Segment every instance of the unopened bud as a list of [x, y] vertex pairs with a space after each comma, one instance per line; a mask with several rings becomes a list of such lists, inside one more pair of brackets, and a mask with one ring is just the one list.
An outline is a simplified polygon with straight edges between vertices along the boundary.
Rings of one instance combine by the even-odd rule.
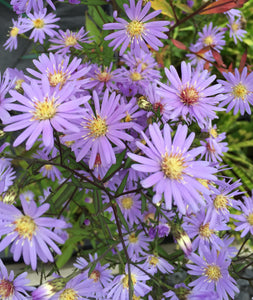
[[152, 107], [152, 105], [144, 96], [140, 96], [142, 97], [139, 97], [137, 103], [140, 108], [146, 111], [151, 111]]

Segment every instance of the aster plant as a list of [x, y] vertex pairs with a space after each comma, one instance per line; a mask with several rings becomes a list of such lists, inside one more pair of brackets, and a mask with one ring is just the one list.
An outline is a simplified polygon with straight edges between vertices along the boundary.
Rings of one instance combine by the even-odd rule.
[[[18, 48], [18, 39], [26, 39], [32, 43], [30, 52], [21, 61], [33, 60], [25, 69], [9, 68], [1, 73], [0, 84], [0, 252], [0, 298], [6, 300], [24, 299], [43, 300], [75, 300], [79, 299], [116, 300], [182, 300], [222, 300], [235, 299], [239, 293], [240, 277], [250, 281], [246, 272], [252, 263], [253, 205], [251, 196], [253, 171], [252, 164], [253, 127], [250, 117], [253, 101], [252, 53], [243, 50], [252, 43], [249, 38], [253, 33], [245, 21], [253, 12], [249, 1], [186, 1], [108, 0], [35, 1], [11, 0], [10, 3], [17, 15], [12, 21], [7, 41], [3, 45], [6, 50], [13, 51]], [[80, 26], [58, 22], [63, 14], [59, 8], [66, 7], [68, 15], [72, 4], [84, 18]], [[7, 252], [21, 267], [20, 273], [15, 276], [4, 256]], [[29, 283], [27, 276], [34, 279], [34, 284]]]

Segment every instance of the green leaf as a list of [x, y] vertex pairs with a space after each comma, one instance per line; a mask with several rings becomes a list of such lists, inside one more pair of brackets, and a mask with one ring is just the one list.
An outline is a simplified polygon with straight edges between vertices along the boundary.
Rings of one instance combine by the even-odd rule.
[[96, 25], [90, 18], [86, 12], [85, 24], [86, 22], [86, 30], [89, 31], [89, 36], [91, 36], [96, 43], [99, 44], [101, 39], [101, 33], [97, 26]]
[[117, 214], [121, 222], [127, 231], [130, 232], [128, 225], [123, 215], [119, 206], [118, 204], [117, 207]]
[[141, 195], [141, 211], [142, 215], [147, 208], [147, 204], [145, 196], [142, 194]]
[[234, 143], [236, 144], [229, 145], [229, 149], [230, 151], [237, 150], [244, 147], [253, 147], [253, 140], [247, 140], [249, 141], [245, 141], [238, 143]]
[[105, 182], [110, 179], [110, 176], [119, 169], [125, 156], [126, 150], [126, 148], [124, 151], [119, 154], [116, 155], [116, 164], [112, 165], [111, 167], [106, 174], [103, 179], [103, 182]]
[[173, 5], [174, 5], [182, 11], [183, 11], [190, 14], [194, 12], [193, 11], [188, 5], [180, 3], [181, 2], [175, 1], [174, 0]]
[[117, 196], [122, 193], [124, 189], [127, 182], [128, 177], [129, 173], [128, 171], [127, 173], [124, 177], [122, 181], [115, 194], [115, 196]]

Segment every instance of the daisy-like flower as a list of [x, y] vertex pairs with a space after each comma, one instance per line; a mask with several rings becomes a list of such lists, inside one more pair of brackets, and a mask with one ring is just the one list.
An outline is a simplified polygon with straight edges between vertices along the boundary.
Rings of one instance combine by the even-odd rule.
[[130, 225], [133, 225], [134, 223], [138, 223], [138, 219], [141, 219], [141, 206], [140, 195], [134, 194], [127, 194], [117, 199], [119, 206], [123, 215]]
[[[13, 9], [17, 14], [21, 14], [25, 12], [28, 13], [32, 10], [36, 11], [42, 11], [44, 7], [44, 5], [43, 0], [35, 0], [37, 1], [31, 0], [11, 0], [11, 3], [10, 3], [13, 7]], [[54, 4], [53, 4], [52, 0], [46, 0], [46, 1], [54, 10], [56, 9]]]
[[239, 289], [237, 288], [235, 280], [229, 275], [228, 268], [231, 260], [227, 258], [227, 252], [222, 250], [218, 252], [215, 248], [210, 249], [205, 247], [202, 250], [203, 255], [199, 256], [193, 252], [189, 258], [194, 264], [185, 264], [190, 270], [187, 272], [192, 275], [199, 276], [199, 278], [190, 283], [189, 286], [194, 286], [193, 291], [203, 290], [210, 291], [217, 291], [218, 296], [217, 300], [229, 300], [228, 295], [232, 298], [234, 298], [235, 293], [239, 293]]
[[59, 277], [52, 280], [46, 282], [41, 285], [35, 290], [32, 293], [32, 300], [48, 300], [52, 298], [55, 294], [56, 293], [62, 289], [63, 289], [66, 284], [66, 279], [64, 278]]
[[196, 47], [201, 46], [199, 47], [205, 48], [203, 47], [211, 46], [218, 51], [222, 49], [225, 44], [224, 36], [224, 32], [220, 31], [220, 30], [217, 26], [213, 27], [213, 23], [212, 22], [208, 25], [205, 25], [203, 29], [203, 32], [199, 32], [199, 38], [196, 43]]
[[130, 43], [132, 51], [137, 52], [141, 47], [145, 52], [149, 52], [147, 45], [148, 43], [154, 50], [159, 51], [159, 46], [162, 47], [163, 43], [158, 39], [161, 38], [167, 39], [167, 35], [162, 32], [170, 30], [165, 27], [171, 23], [167, 21], [160, 21], [146, 22], [160, 14], [160, 10], [147, 14], [151, 7], [151, 3], [149, 1], [142, 9], [142, 0], [139, 0], [135, 6], [135, 0], [130, 0], [130, 8], [127, 4], [123, 4], [125, 11], [127, 15], [130, 20], [130, 23], [121, 18], [117, 17], [117, 11], [113, 12], [114, 19], [119, 23], [112, 23], [104, 24], [103, 27], [104, 30], [120, 30], [106, 36], [105, 40], [114, 40], [109, 43], [109, 47], [114, 47], [113, 50], [115, 50], [122, 44], [120, 51], [120, 56], [124, 53]]
[[[116, 276], [112, 282], [108, 284], [104, 290], [104, 293], [107, 295], [108, 299], [115, 300], [128, 300], [129, 298], [129, 279], [130, 275], [128, 273], [128, 267], [126, 264], [125, 270], [125, 274], [119, 275]], [[131, 279], [133, 287], [135, 299], [138, 299], [138, 297], [142, 297], [149, 292], [152, 288], [147, 285], [146, 286], [146, 281], [150, 279], [150, 277], [136, 267], [131, 265], [130, 264], [131, 278]]]
[[9, 33], [9, 37], [3, 46], [6, 50], [12, 51], [13, 49], [16, 50], [17, 48], [18, 42], [17, 38], [19, 34], [24, 33], [25, 31], [23, 27], [23, 24], [24, 18], [20, 17], [16, 20], [12, 19], [13, 25]]
[[236, 45], [237, 43], [237, 39], [241, 41], [247, 32], [246, 30], [241, 29], [241, 18], [234, 19], [236, 18], [234, 17], [230, 17], [229, 20], [229, 24], [227, 25], [229, 28], [230, 29], [229, 33], [230, 39], [232, 36]]
[[13, 85], [15, 80], [13, 77], [11, 80], [10, 75], [8, 68], [1, 77], [1, 72], [0, 75], [0, 119], [1, 119], [3, 123], [4, 121], [9, 119], [10, 115], [8, 111], [8, 104], [12, 102], [13, 101], [9, 98], [6, 98], [6, 94], [9, 92]]
[[148, 255], [146, 262], [144, 263], [145, 267], [142, 269], [148, 270], [146, 271], [150, 273], [153, 275], [159, 271], [164, 274], [169, 273], [173, 273], [173, 271], [174, 267], [171, 265], [164, 259], [158, 256], [152, 255]]
[[91, 170], [93, 168], [98, 154], [100, 155], [101, 163], [104, 166], [110, 165], [116, 163], [116, 158], [112, 143], [122, 150], [126, 147], [122, 141], [130, 141], [134, 138], [123, 130], [133, 127], [133, 122], [121, 122], [125, 117], [128, 106], [123, 104], [119, 104], [120, 96], [113, 92], [110, 96], [108, 88], [104, 93], [101, 105], [96, 91], [93, 92], [93, 99], [95, 107], [95, 114], [89, 103], [86, 104], [87, 112], [84, 112], [82, 116], [82, 121], [80, 125], [80, 132], [68, 134], [63, 138], [63, 141], [76, 141], [72, 146], [72, 150], [76, 152], [76, 158], [78, 162], [85, 157], [90, 150], [91, 150], [89, 161], [89, 166]]
[[222, 159], [223, 153], [228, 151], [227, 142], [222, 142], [226, 137], [226, 133], [224, 132], [220, 134], [217, 133], [217, 127], [216, 125], [212, 126], [210, 121], [207, 127], [203, 129], [200, 130], [203, 132], [208, 132], [209, 136], [204, 140], [206, 141], [200, 141], [201, 145], [206, 147], [204, 152], [203, 152], [201, 157], [205, 156], [205, 159], [210, 161], [211, 162], [215, 162], [222, 161]]
[[23, 82], [28, 82], [28, 80], [25, 75], [23, 71], [16, 68], [10, 68], [6, 69], [8, 70], [10, 78], [12, 81], [14, 80], [12, 87], [13, 88], [18, 91], [18, 92], [23, 93], [23, 89], [22, 86]]
[[193, 66], [194, 66], [199, 70], [203, 70], [207, 60], [211, 62], [215, 61], [210, 50], [208, 51], [198, 53], [204, 47], [201, 45], [196, 46], [195, 44], [191, 44], [189, 48], [189, 50], [193, 53], [185, 54], [187, 55], [185, 56], [189, 58], [192, 65]]
[[0, 243], [0, 251], [4, 250], [11, 244], [10, 250], [13, 255], [14, 261], [18, 261], [22, 253], [25, 264], [30, 265], [34, 271], [37, 267], [37, 256], [45, 263], [49, 261], [53, 263], [54, 259], [50, 250], [49, 247], [54, 250], [57, 254], [61, 254], [59, 247], [54, 243], [64, 243], [64, 241], [49, 228], [58, 227], [64, 227], [67, 225], [64, 221], [46, 217], [41, 217], [49, 208], [49, 204], [47, 203], [37, 207], [34, 201], [27, 203], [25, 199], [21, 199], [21, 202], [24, 214], [14, 206], [5, 204], [0, 202], [0, 219], [2, 223], [0, 234], [3, 238]]
[[68, 28], [66, 32], [59, 30], [58, 34], [54, 37], [49, 40], [52, 44], [49, 49], [49, 51], [53, 50], [57, 50], [56, 53], [65, 55], [66, 54], [71, 52], [71, 49], [82, 49], [82, 46], [78, 43], [90, 43], [92, 42], [91, 37], [87, 37], [88, 32], [85, 32], [84, 28], [82, 26], [81, 29], [77, 32], [72, 32]]
[[209, 76], [207, 70], [201, 71], [196, 70], [192, 71], [190, 63], [181, 62], [181, 70], [182, 78], [181, 80], [174, 66], [171, 66], [169, 70], [165, 67], [165, 72], [170, 84], [170, 85], [159, 83], [161, 87], [159, 94], [167, 100], [172, 109], [170, 117], [172, 120], [181, 116], [188, 122], [196, 121], [200, 127], [203, 127], [207, 120], [217, 118], [215, 111], [223, 110], [217, 106], [220, 101], [225, 99], [224, 95], [220, 94], [223, 90], [221, 84], [217, 84], [209, 86], [215, 79], [216, 75]]
[[253, 234], [253, 190], [252, 192], [252, 197], [243, 197], [243, 202], [239, 202], [239, 205], [241, 209], [242, 214], [238, 215], [233, 215], [233, 218], [237, 220], [235, 223], [236, 228], [234, 229], [237, 231], [242, 231], [241, 236], [242, 237], [244, 237], [249, 231], [252, 236]]
[[[145, 251], [148, 251], [149, 249], [149, 243], [151, 240], [151, 238], [147, 237], [145, 233], [143, 232], [138, 232], [134, 231], [124, 236], [125, 244], [127, 246], [127, 250], [129, 257], [132, 257], [134, 254], [137, 258], [140, 255], [145, 255]], [[119, 244], [118, 248], [120, 249], [118, 250], [122, 250], [123, 248], [122, 244]]]
[[24, 95], [22, 95], [16, 91], [11, 91], [10, 93], [14, 99], [21, 104], [9, 104], [7, 109], [18, 111], [23, 113], [11, 117], [6, 120], [5, 124], [9, 124], [3, 129], [6, 131], [15, 131], [26, 128], [15, 140], [13, 146], [15, 147], [21, 144], [27, 138], [26, 149], [29, 150], [37, 140], [40, 134], [42, 134], [42, 140], [45, 147], [52, 149], [54, 145], [53, 129], [59, 132], [64, 132], [67, 128], [75, 132], [79, 131], [78, 127], [71, 122], [74, 119], [80, 118], [82, 111], [80, 105], [88, 101], [90, 97], [86, 96], [78, 99], [70, 100], [74, 87], [70, 85], [65, 86], [60, 90], [51, 91], [49, 83], [46, 77], [43, 77], [41, 87], [35, 81], [30, 85], [23, 83]]
[[200, 178], [208, 180], [215, 180], [216, 178], [213, 174], [217, 169], [210, 167], [208, 162], [195, 160], [197, 156], [204, 150], [200, 147], [188, 151], [194, 139], [194, 132], [187, 137], [187, 126], [179, 125], [172, 142], [171, 135], [171, 131], [168, 124], [164, 125], [163, 135], [156, 123], [149, 126], [149, 131], [151, 140], [142, 132], [146, 145], [137, 141], [136, 145], [146, 156], [128, 153], [128, 156], [139, 164], [132, 165], [132, 168], [147, 174], [146, 178], [140, 182], [145, 189], [153, 186], [154, 193], [153, 202], [158, 204], [161, 200], [164, 194], [166, 209], [172, 210], [172, 198], [174, 199], [174, 203], [182, 214], [186, 214], [186, 206], [189, 205], [193, 211], [199, 211], [199, 204], [206, 205], [200, 193], [207, 193], [207, 188], [202, 185], [198, 180]]
[[14, 276], [14, 272], [12, 271], [11, 270], [9, 275], [7, 269], [0, 258], [0, 298], [3, 300], [25, 300], [29, 298], [29, 294], [27, 292], [33, 291], [34, 287], [28, 285], [30, 281], [30, 280], [26, 278], [26, 277], [28, 273], [26, 272], [22, 273], [16, 277]]
[[53, 24], [61, 19], [57, 18], [55, 14], [51, 13], [50, 12], [47, 16], [47, 9], [45, 8], [37, 12], [35, 10], [34, 14], [29, 13], [27, 14], [28, 18], [23, 19], [23, 27], [25, 31], [28, 31], [32, 29], [32, 30], [31, 34], [29, 38], [34, 40], [34, 42], [40, 41], [38, 42], [43, 45], [43, 42], [47, 35], [51, 37], [55, 36], [58, 33], [53, 29], [59, 28], [59, 26], [55, 24]]
[[237, 68], [235, 68], [234, 74], [230, 72], [228, 73], [223, 73], [224, 78], [225, 76], [226, 81], [222, 80], [217, 80], [224, 88], [223, 93], [227, 96], [225, 100], [220, 103], [220, 106], [223, 107], [228, 104], [226, 112], [230, 111], [234, 108], [233, 114], [236, 115], [240, 110], [241, 115], [244, 115], [245, 111], [249, 114], [251, 114], [251, 109], [249, 104], [253, 105], [253, 72], [248, 75], [247, 67], [244, 67], [241, 75]]
[[65, 56], [58, 54], [49, 53], [49, 57], [45, 54], [40, 55], [38, 60], [33, 60], [34, 65], [36, 66], [37, 70], [35, 70], [28, 68], [27, 71], [35, 77], [38, 78], [38, 81], [41, 81], [42, 78], [46, 73], [50, 86], [54, 88], [58, 85], [59, 89], [69, 82], [77, 87], [82, 86], [89, 80], [87, 79], [81, 79], [86, 75], [90, 68], [82, 65], [81, 62], [82, 60], [75, 57], [70, 61], [70, 56]]
[[[2, 157], [1, 159], [0, 157], [0, 195], [7, 191], [9, 187], [13, 185], [13, 181], [15, 178], [15, 172], [12, 167], [9, 159], [6, 159]], [[4, 143], [0, 148], [0, 153], [2, 152], [1, 149], [4, 150], [6, 146], [10, 145], [8, 143]]]

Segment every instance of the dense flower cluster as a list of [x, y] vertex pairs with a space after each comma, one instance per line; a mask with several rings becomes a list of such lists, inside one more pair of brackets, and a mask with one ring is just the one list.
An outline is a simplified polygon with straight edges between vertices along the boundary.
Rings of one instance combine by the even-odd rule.
[[[195, 36], [195, 42], [186, 47], [174, 39], [180, 31], [173, 31], [182, 24], [178, 18], [179, 12], [183, 23], [195, 16], [196, 3], [189, 1], [185, 4], [170, 2], [168, 13], [157, 1], [131, 0], [107, 1], [110, 9], [115, 8], [112, 16], [107, 16], [102, 7], [93, 3], [89, 12], [94, 20], [88, 19], [86, 24], [91, 32], [82, 27], [74, 31], [61, 29], [57, 23], [60, 19], [56, 13], [59, 3], [48, 0], [11, 0], [12, 8], [18, 15], [12, 26], [4, 46], [9, 52], [18, 48], [18, 39], [24, 36], [43, 48], [33, 61], [33, 66], [23, 71], [9, 68], [0, 77], [0, 219], [0, 252], [9, 249], [14, 261], [22, 260], [32, 271], [41, 272], [41, 278], [53, 275], [37, 288], [28, 285], [27, 273], [22, 273], [15, 277], [0, 260], [0, 298], [6, 300], [32, 299], [37, 300], [71, 300], [84, 299], [127, 300], [154, 299], [221, 300], [234, 299], [239, 290], [234, 277], [240, 275], [243, 248], [253, 231], [253, 195], [242, 196], [252, 185], [247, 176], [237, 179], [242, 173], [235, 163], [251, 167], [247, 160], [236, 156], [229, 148], [252, 146], [252, 139], [244, 144], [235, 139], [234, 145], [229, 146], [234, 134], [227, 131], [236, 129], [234, 116], [251, 114], [253, 99], [253, 72], [245, 65], [243, 56], [239, 68], [226, 67], [221, 56], [227, 41], [237, 44], [248, 33], [242, 27], [242, 19], [240, 10], [231, 9], [222, 14], [229, 24], [225, 29], [210, 20]], [[166, 51], [172, 52], [169, 39], [179, 48], [189, 51], [179, 62], [170, 59]], [[78, 256], [73, 265], [74, 271], [64, 278], [59, 270], [76, 252]], [[177, 253], [168, 254], [160, 244], [173, 238]], [[169, 280], [178, 271], [187, 272], [187, 284]], [[96, 39], [93, 20], [101, 28], [100, 45]], [[213, 2], [211, 6], [203, 5], [204, 15], [210, 9], [216, 9]], [[232, 236], [237, 234], [245, 239], [242, 245]], [[91, 250], [83, 251], [88, 239]], [[247, 137], [252, 135], [244, 127], [242, 131]], [[70, 4], [78, 5], [80, 0], [69, 0]]]

